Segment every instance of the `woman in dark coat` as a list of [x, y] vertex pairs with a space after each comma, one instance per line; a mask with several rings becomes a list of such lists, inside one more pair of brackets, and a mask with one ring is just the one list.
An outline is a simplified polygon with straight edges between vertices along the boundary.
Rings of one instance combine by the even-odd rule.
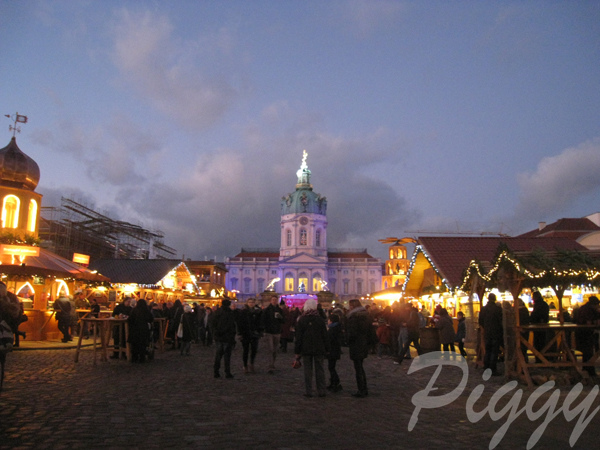
[[128, 342], [130, 343], [131, 351], [131, 358], [132, 362], [145, 362], [146, 349], [150, 341], [151, 326], [154, 321], [154, 317], [148, 308], [145, 300], [140, 299], [128, 318], [129, 332]]
[[312, 382], [313, 366], [315, 374], [317, 391], [320, 398], [326, 396], [326, 384], [323, 363], [324, 357], [328, 354], [330, 349], [325, 320], [321, 317], [317, 309], [317, 301], [311, 298], [305, 302], [303, 309], [304, 313], [298, 320], [296, 325], [295, 348], [296, 359], [302, 358], [302, 362], [304, 366], [304, 375], [306, 392], [305, 397], [312, 397]]

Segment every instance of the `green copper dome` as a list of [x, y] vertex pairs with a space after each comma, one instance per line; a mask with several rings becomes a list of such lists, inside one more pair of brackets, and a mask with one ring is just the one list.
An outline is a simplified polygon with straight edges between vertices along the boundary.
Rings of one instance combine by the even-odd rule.
[[284, 215], [290, 214], [311, 213], [315, 214], [326, 215], [327, 203], [326, 198], [314, 192], [310, 180], [311, 173], [306, 163], [307, 154], [304, 150], [302, 164], [300, 168], [297, 172], [298, 180], [295, 192], [291, 193], [286, 196], [282, 197], [281, 206], [281, 214]]

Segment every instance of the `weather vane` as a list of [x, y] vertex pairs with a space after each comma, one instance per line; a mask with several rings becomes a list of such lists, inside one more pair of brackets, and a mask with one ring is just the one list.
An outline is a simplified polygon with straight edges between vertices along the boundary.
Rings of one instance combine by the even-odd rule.
[[23, 115], [19, 115], [18, 112], [16, 114], [12, 116], [8, 114], [4, 116], [14, 121], [14, 125], [9, 125], [9, 131], [12, 131], [14, 137], [17, 132], [20, 133], [22, 129], [16, 124], [21, 123], [25, 124], [28, 120], [27, 116]]

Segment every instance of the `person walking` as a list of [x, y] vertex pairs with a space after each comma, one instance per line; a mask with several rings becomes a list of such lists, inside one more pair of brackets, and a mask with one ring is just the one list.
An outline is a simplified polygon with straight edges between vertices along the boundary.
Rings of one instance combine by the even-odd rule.
[[488, 302], [482, 309], [479, 316], [479, 325], [483, 327], [485, 344], [484, 366], [484, 370], [491, 369], [493, 377], [501, 374], [497, 371], [497, 362], [503, 338], [502, 309], [496, 302], [496, 295], [491, 292], [488, 296]]
[[284, 319], [283, 312], [278, 303], [278, 296], [272, 296], [270, 300], [270, 304], [262, 313], [262, 328], [264, 331], [269, 353], [269, 362], [268, 373], [273, 374], [275, 370], [275, 362], [279, 345]]
[[368, 396], [368, 391], [366, 375], [363, 365], [365, 357], [367, 358], [369, 350], [369, 335], [372, 331], [372, 324], [369, 314], [358, 299], [353, 299], [348, 302], [350, 310], [347, 316], [346, 327], [350, 358], [353, 362], [357, 386], [358, 391], [351, 395], [357, 398], [362, 398]]
[[303, 313], [298, 320], [296, 324], [295, 341], [295, 352], [297, 360], [301, 358], [304, 367], [305, 397], [312, 397], [312, 378], [314, 369], [317, 392], [319, 397], [326, 397], [326, 382], [323, 364], [324, 358], [329, 352], [330, 346], [327, 331], [327, 326], [325, 321], [321, 316], [317, 308], [317, 301], [313, 299], [308, 299], [303, 306]]
[[213, 313], [211, 325], [212, 332], [215, 343], [214, 377], [220, 378], [220, 372], [221, 360], [224, 360], [226, 378], [230, 379], [234, 377], [231, 371], [231, 365], [230, 363], [232, 350], [235, 343], [236, 327], [234, 312], [230, 307], [231, 303], [228, 298], [224, 298], [219, 309]]
[[256, 306], [256, 302], [254, 298], [249, 298], [244, 307], [239, 313], [237, 317], [237, 324], [238, 334], [242, 343], [243, 351], [242, 357], [244, 372], [245, 374], [254, 373], [254, 363], [257, 353], [259, 340], [261, 335], [261, 309]]
[[413, 344], [419, 356], [422, 352], [419, 341], [420, 337], [421, 317], [423, 317], [415, 306], [409, 304], [408, 309], [408, 313], [404, 318], [403, 326], [407, 327], [408, 333], [408, 337], [399, 353], [399, 359], [393, 363], [396, 364], [401, 364], [404, 359], [404, 355], [410, 354], [410, 345]]

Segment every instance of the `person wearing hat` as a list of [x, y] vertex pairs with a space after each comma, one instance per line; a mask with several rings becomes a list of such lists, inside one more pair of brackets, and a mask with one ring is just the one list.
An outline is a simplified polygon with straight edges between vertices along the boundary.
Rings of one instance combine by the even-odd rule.
[[[580, 325], [588, 325], [597, 324], [600, 319], [600, 314], [598, 307], [600, 300], [595, 296], [590, 296], [588, 302], [579, 308], [576, 318], [576, 323]], [[593, 357], [595, 344], [594, 341], [594, 329], [590, 328], [581, 328], [576, 331], [577, 348], [582, 354], [582, 360], [584, 364]], [[592, 376], [596, 376], [595, 367], [593, 366], [587, 366], [583, 368]], [[597, 336], [596, 338], [596, 344], [598, 343]]]
[[211, 325], [212, 333], [216, 346], [214, 365], [214, 378], [220, 378], [220, 373], [221, 359], [224, 360], [226, 378], [231, 379], [233, 376], [230, 363], [232, 350], [235, 343], [236, 329], [235, 313], [230, 308], [231, 303], [228, 298], [224, 298], [220, 307], [213, 315]]

